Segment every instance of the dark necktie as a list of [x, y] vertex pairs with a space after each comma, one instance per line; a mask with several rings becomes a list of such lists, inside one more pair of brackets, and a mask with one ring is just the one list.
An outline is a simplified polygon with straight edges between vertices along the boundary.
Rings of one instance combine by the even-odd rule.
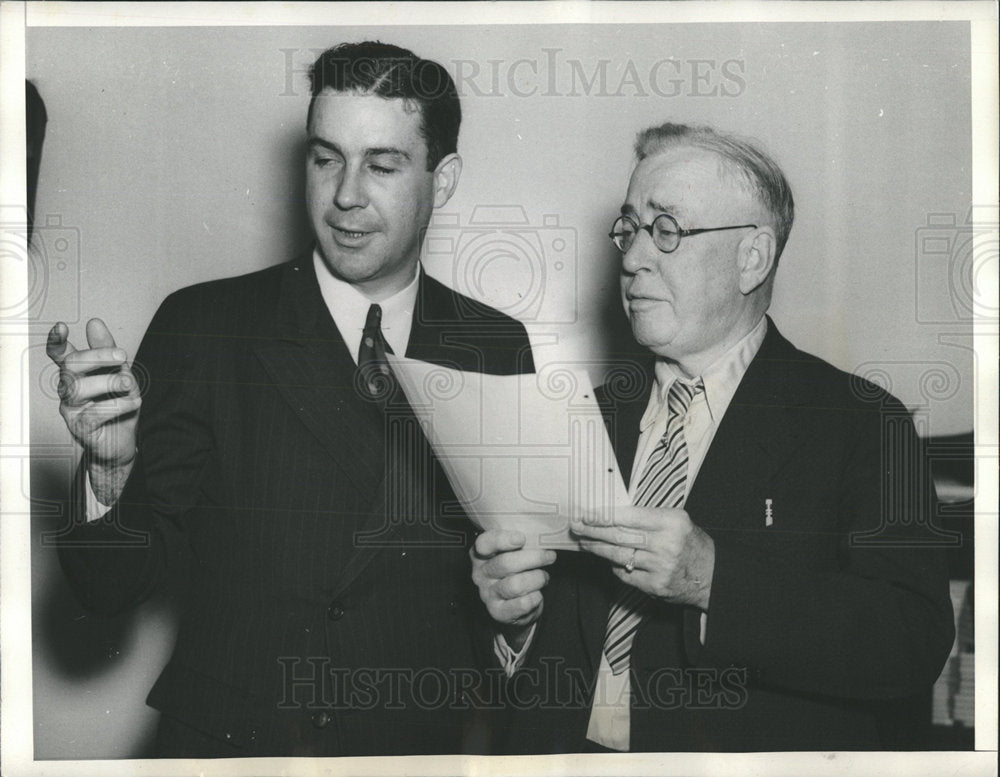
[[[649, 458], [635, 492], [634, 505], [641, 506], [677, 508], [683, 504], [686, 490], [688, 456], [684, 430], [684, 421], [692, 400], [704, 388], [700, 380], [694, 387], [675, 379], [668, 393], [668, 419], [665, 431]], [[620, 581], [615, 600], [609, 613], [604, 649], [613, 674], [618, 675], [628, 669], [630, 652], [635, 635], [646, 609], [651, 602], [651, 598], [639, 589]]]
[[358, 384], [363, 396], [376, 401], [385, 401], [391, 393], [394, 383], [386, 355], [394, 352], [385, 340], [381, 327], [382, 310], [379, 304], [372, 304], [369, 309], [358, 354]]

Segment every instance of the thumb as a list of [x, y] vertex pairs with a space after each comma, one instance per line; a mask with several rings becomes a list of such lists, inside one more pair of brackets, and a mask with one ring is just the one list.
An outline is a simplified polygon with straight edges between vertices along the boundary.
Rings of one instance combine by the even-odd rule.
[[58, 365], [62, 364], [66, 357], [75, 351], [75, 349], [68, 339], [69, 330], [67, 325], [62, 322], [58, 322], [51, 329], [48, 335], [46, 347], [46, 352], [50, 359]]
[[111, 333], [103, 321], [98, 318], [93, 318], [88, 321], [86, 328], [86, 333], [89, 346], [91, 349], [107, 347], [115, 347], [115, 341]]

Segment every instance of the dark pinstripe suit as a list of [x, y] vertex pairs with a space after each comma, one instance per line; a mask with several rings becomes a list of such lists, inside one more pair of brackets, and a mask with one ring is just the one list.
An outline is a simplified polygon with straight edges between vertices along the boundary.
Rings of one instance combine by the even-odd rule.
[[[61, 560], [86, 606], [111, 614], [145, 598], [165, 577], [184, 582], [186, 596], [176, 649], [147, 701], [164, 713], [159, 755], [314, 755], [458, 752], [486, 747], [482, 730], [464, 731], [461, 691], [477, 664], [471, 630], [477, 611], [466, 551], [470, 526], [462, 516], [443, 516], [440, 508], [451, 492], [405, 404], [395, 400], [384, 409], [360, 399], [354, 388], [354, 363], [321, 297], [310, 260], [301, 260], [237, 278], [193, 286], [169, 296], [153, 319], [135, 360], [137, 373], [149, 375], [139, 427], [139, 458], [118, 506], [100, 523], [76, 526], [60, 548]], [[470, 370], [504, 374], [533, 369], [527, 337], [521, 324], [422, 275], [407, 356]], [[415, 693], [407, 680], [420, 670], [423, 686]]]

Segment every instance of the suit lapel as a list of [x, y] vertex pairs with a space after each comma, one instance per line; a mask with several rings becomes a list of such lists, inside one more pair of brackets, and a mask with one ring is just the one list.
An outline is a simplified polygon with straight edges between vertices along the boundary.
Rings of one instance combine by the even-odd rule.
[[577, 580], [579, 629], [582, 637], [591, 672], [596, 672], [600, 664], [602, 650], [613, 593], [617, 580], [611, 572], [610, 566], [606, 563], [596, 566], [588, 581]]
[[[501, 336], [500, 328], [469, 315], [470, 311], [463, 311], [462, 304], [469, 303], [420, 269], [420, 283], [406, 357], [466, 371], [483, 373], [490, 371], [484, 359], [484, 346], [494, 348], [498, 347], [497, 339]], [[521, 329], [516, 329], [516, 334], [519, 344], [522, 340]]]
[[749, 366], [715, 435], [687, 499], [686, 508], [703, 527], [721, 529], [740, 528], [735, 522], [741, 517], [733, 509], [735, 494], [765, 494], [768, 485], [800, 445], [799, 426], [795, 420], [795, 408], [807, 400], [807, 387], [795, 385], [792, 379], [797, 351], [779, 332], [769, 318], [767, 334], [757, 354]]
[[[397, 389], [385, 404], [379, 408], [376, 418], [382, 465], [377, 484], [374, 489], [371, 509], [358, 525], [353, 539], [354, 551], [337, 582], [335, 594], [349, 587], [381, 549], [419, 544], [449, 547], [464, 547], [464, 536], [441, 533], [429, 538], [421, 536], [419, 525], [435, 521], [434, 506], [430, 501], [434, 494], [431, 484], [434, 473], [434, 459], [429, 445], [401, 390]], [[449, 333], [454, 334], [458, 317], [451, 293], [421, 271], [417, 299], [406, 356], [463, 369], [477, 369], [474, 357], [468, 350], [449, 344]], [[344, 354], [348, 351], [341, 341]]]
[[[368, 555], [364, 550], [408, 542], [414, 542], [414, 538], [403, 538], [395, 531], [405, 519], [418, 517], [433, 507], [426, 503], [427, 491], [433, 472], [433, 454], [416, 418], [399, 386], [378, 410], [379, 431], [385, 452], [384, 465], [372, 510], [358, 530], [358, 556], [363, 562]], [[454, 313], [441, 297], [450, 300], [446, 289], [444, 295], [436, 293], [438, 284], [421, 270], [416, 303], [406, 357], [468, 369], [468, 357], [456, 362], [455, 353], [462, 358], [462, 350], [444, 347], [445, 331], [454, 331]]]
[[[629, 374], [636, 377], [636, 381], [625, 381], [627, 390], [625, 395], [617, 394], [615, 385], [610, 383], [597, 391], [598, 400], [624, 482], [628, 486], [640, 432], [640, 423], [648, 403], [649, 396], [654, 384], [653, 359], [647, 354], [642, 354], [638, 359], [626, 362]], [[596, 672], [599, 665], [609, 611], [618, 582], [607, 563], [600, 562], [593, 565], [592, 573], [578, 576], [577, 583], [579, 607], [578, 612], [580, 629], [592, 671]]]
[[323, 301], [311, 262], [301, 260], [286, 266], [272, 323], [273, 336], [254, 349], [265, 370], [285, 401], [306, 427], [321, 443], [358, 489], [374, 490], [382, 478], [384, 468], [379, 417], [363, 404], [354, 387], [355, 365]]

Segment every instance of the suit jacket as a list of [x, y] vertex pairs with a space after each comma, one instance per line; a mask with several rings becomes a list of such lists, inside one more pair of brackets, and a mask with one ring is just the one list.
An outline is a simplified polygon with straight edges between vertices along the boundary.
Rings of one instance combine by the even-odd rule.
[[[641, 623], [632, 648], [631, 750], [636, 751], [742, 751], [891, 748], [898, 744], [902, 708], [932, 687], [953, 644], [953, 625], [944, 557], [939, 536], [930, 521], [935, 505], [933, 488], [909, 414], [898, 401], [873, 385], [794, 348], [769, 321], [769, 330], [722, 420], [687, 499], [686, 512], [714, 539], [716, 556], [704, 645], [700, 640], [700, 613], [694, 608], [656, 602]], [[512, 752], [583, 751], [610, 604], [617, 582], [606, 563], [590, 554], [561, 552], [545, 594], [544, 610], [527, 661], [509, 688], [513, 713], [507, 748]], [[603, 390], [602, 403], [620, 466], [628, 479], [653, 378], [651, 362], [638, 380], [620, 382]], [[773, 524], [765, 525], [769, 502]]]
[[[184, 604], [175, 651], [147, 699], [171, 726], [162, 755], [351, 755], [477, 751], [488, 747], [480, 721], [465, 710], [464, 694], [478, 682], [473, 630], [477, 602], [467, 554], [471, 524], [453, 505], [454, 496], [401, 392], [383, 406], [363, 399], [355, 388], [356, 368], [322, 298], [309, 258], [248, 275], [194, 286], [167, 297], [146, 333], [133, 367], [145, 391], [139, 426], [139, 456], [120, 501], [101, 522], [77, 524], [61, 541], [60, 558], [86, 607], [111, 615], [143, 599], [165, 580], [180, 589]], [[471, 371], [504, 374], [534, 370], [523, 325], [422, 275], [407, 356]]]

